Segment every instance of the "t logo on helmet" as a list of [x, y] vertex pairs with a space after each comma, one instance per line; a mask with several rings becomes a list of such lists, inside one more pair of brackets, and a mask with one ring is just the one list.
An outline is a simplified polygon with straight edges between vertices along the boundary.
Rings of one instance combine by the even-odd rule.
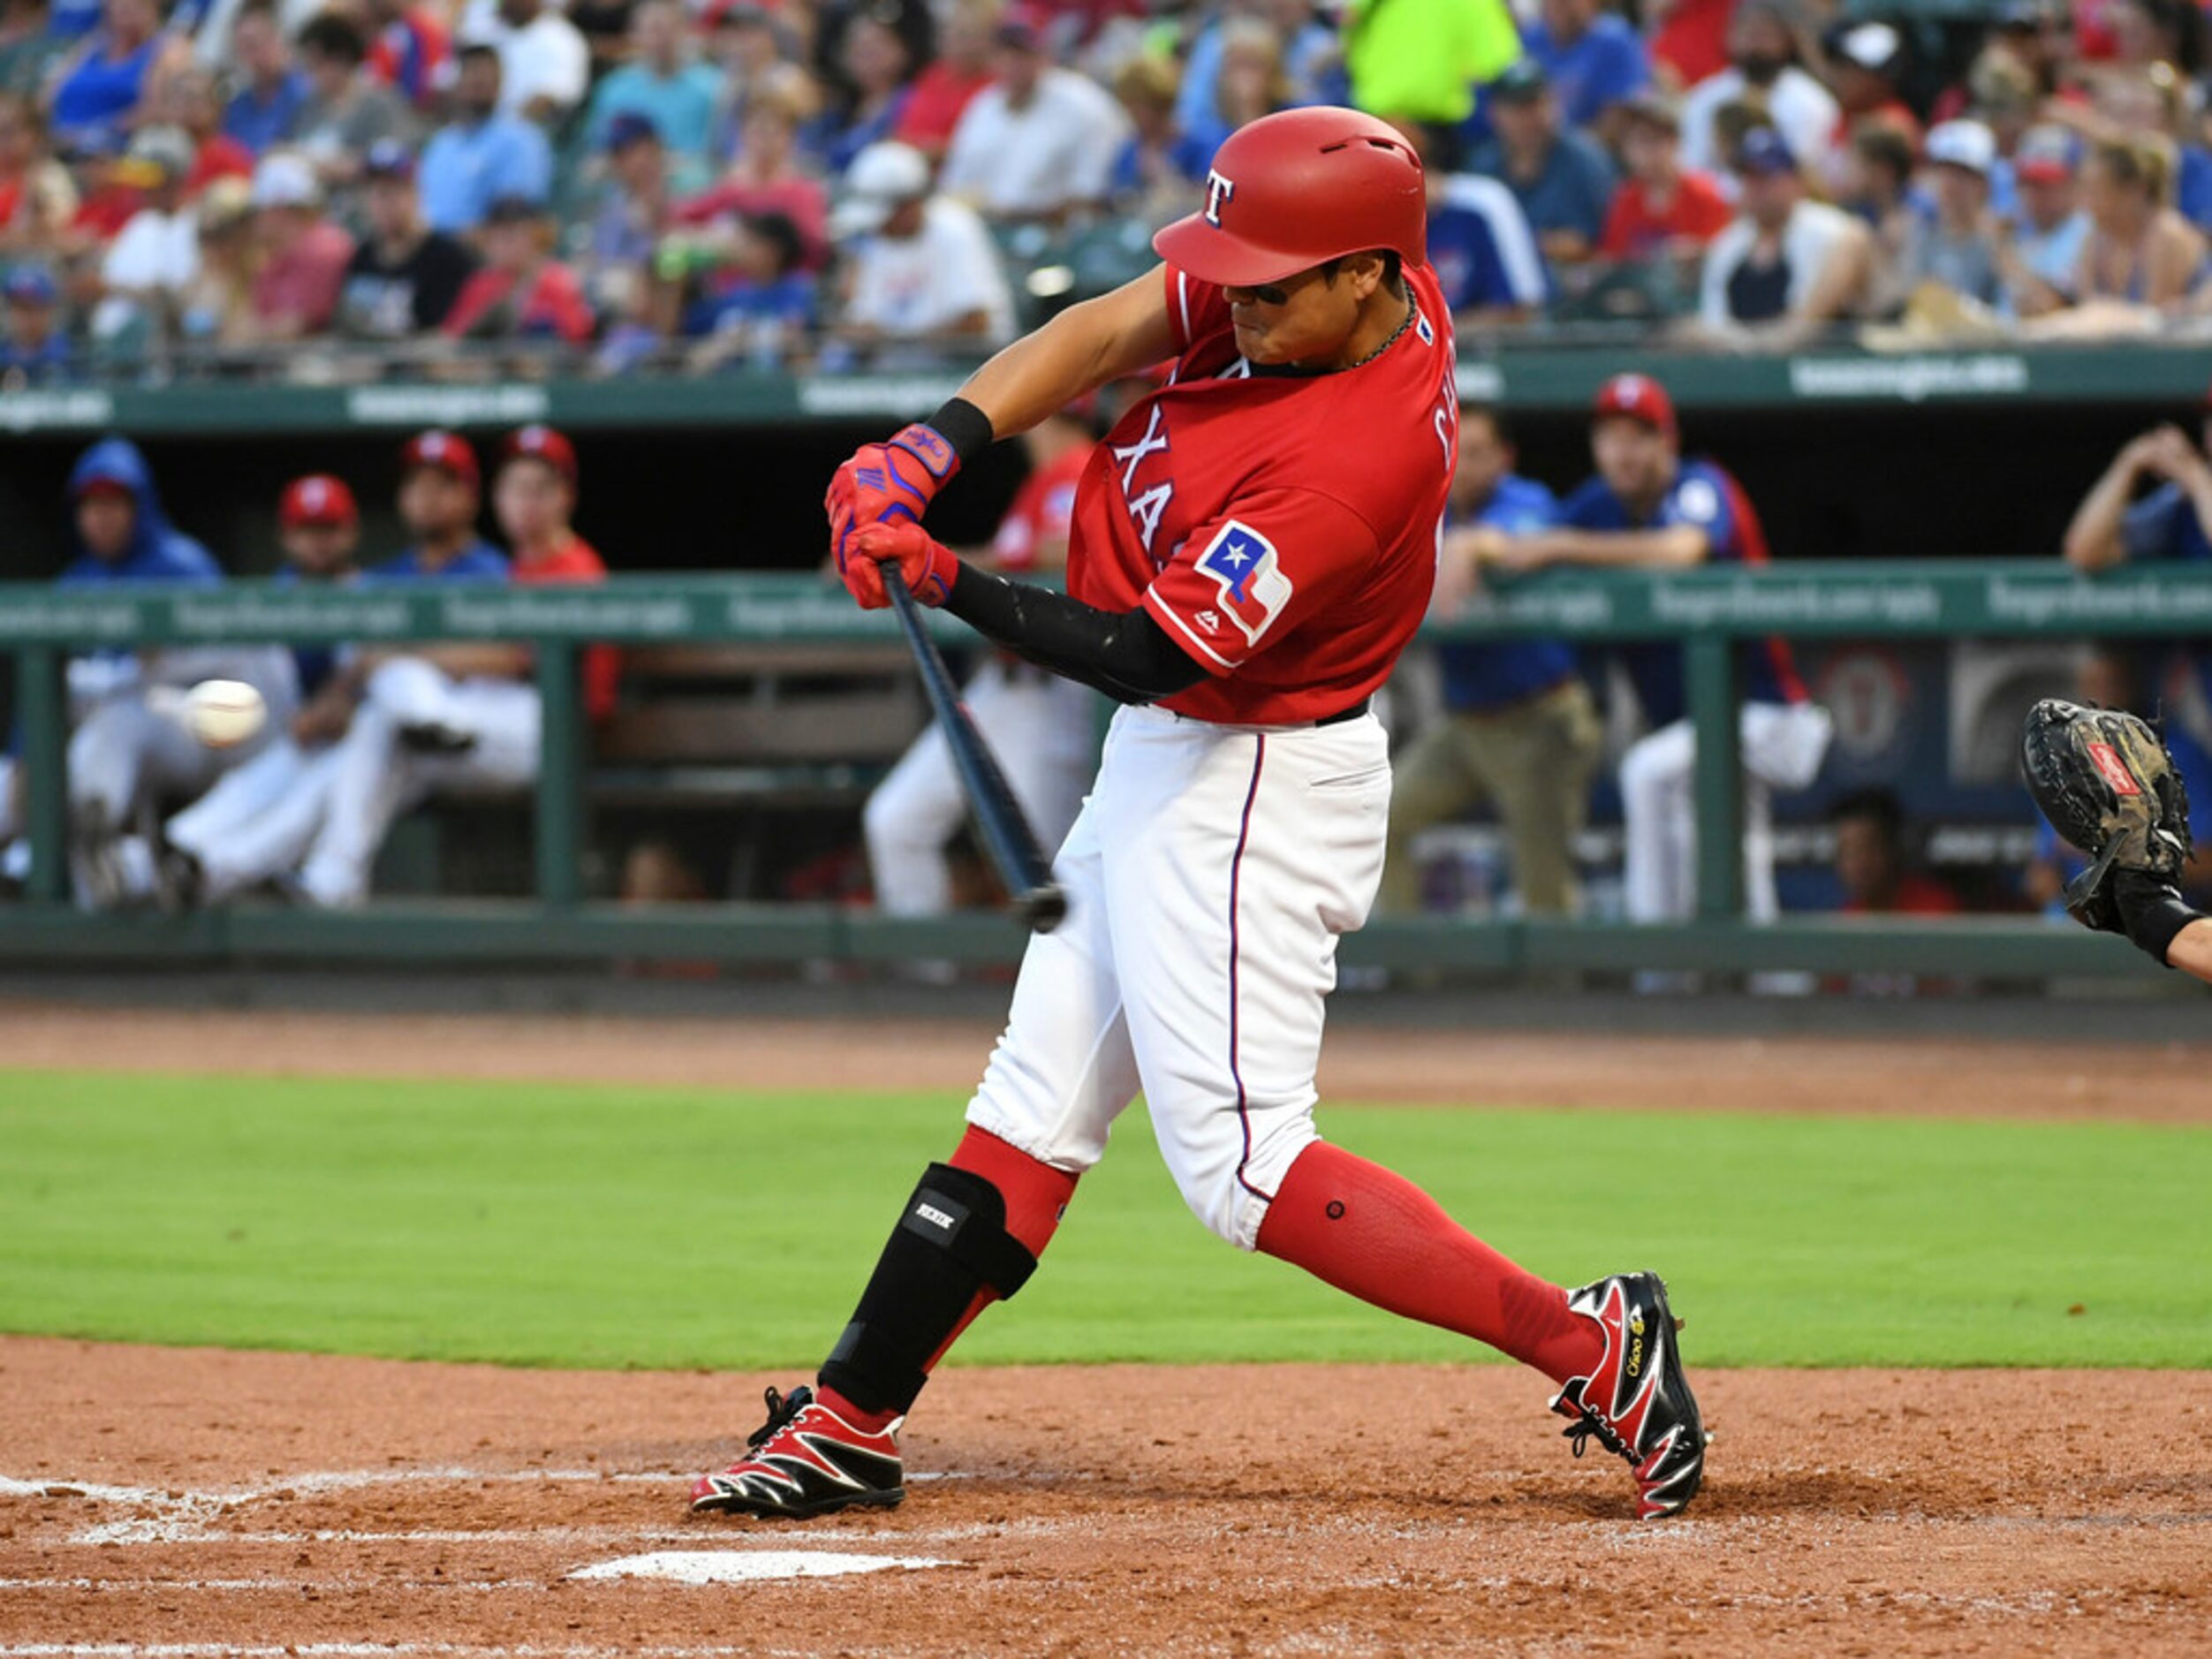
[[1220, 211], [1222, 205], [1233, 197], [1235, 187], [1233, 181], [1209, 169], [1207, 182], [1208, 201], [1203, 216], [1207, 223], [1219, 228], [1221, 224]]

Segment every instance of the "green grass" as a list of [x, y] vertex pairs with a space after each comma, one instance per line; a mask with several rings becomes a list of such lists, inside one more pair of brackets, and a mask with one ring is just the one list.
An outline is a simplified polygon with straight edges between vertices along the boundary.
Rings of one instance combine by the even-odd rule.
[[[0, 1073], [0, 1330], [548, 1365], [810, 1367], [836, 1333], [920, 1168], [957, 1139], [959, 1102], [944, 1096], [778, 1096], [575, 1086]], [[1648, 1264], [1667, 1273], [1696, 1364], [2212, 1366], [2211, 1131], [2145, 1126], [1336, 1107], [1322, 1113], [1323, 1133], [1423, 1182], [1469, 1227], [1537, 1270], [1567, 1282]], [[1201, 1230], [1166, 1181], [1140, 1110], [1132, 1110], [1030, 1288], [962, 1342], [960, 1362], [1472, 1358], [1471, 1344], [1367, 1310], [1276, 1262], [1242, 1255]]]

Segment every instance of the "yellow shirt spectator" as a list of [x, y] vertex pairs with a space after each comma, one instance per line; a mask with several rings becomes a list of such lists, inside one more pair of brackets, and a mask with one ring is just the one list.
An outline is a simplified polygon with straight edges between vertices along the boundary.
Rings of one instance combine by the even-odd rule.
[[1489, 81], [1520, 56], [1522, 47], [1505, 0], [1353, 0], [1345, 23], [1345, 57], [1354, 104], [1385, 117], [1451, 125], [1466, 120], [1473, 110], [1473, 87]]

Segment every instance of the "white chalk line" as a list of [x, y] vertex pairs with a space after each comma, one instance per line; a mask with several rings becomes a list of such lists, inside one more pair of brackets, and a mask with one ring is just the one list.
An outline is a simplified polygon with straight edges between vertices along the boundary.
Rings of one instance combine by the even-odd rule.
[[652, 1552], [577, 1569], [566, 1575], [572, 1580], [649, 1579], [695, 1586], [852, 1575], [894, 1570], [918, 1570], [953, 1564], [939, 1559], [816, 1550], [727, 1549]]

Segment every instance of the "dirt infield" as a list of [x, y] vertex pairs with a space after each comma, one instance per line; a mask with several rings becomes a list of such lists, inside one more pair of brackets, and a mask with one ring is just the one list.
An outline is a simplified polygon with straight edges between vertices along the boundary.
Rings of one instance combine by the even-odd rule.
[[[726, 1454], [757, 1415], [757, 1378], [538, 1373], [14, 1339], [0, 1345], [0, 1656], [95, 1648], [108, 1653], [534, 1654], [845, 1654], [2042, 1653], [2202, 1654], [2212, 1642], [2212, 1376], [2130, 1374], [1711, 1373], [1701, 1384], [1716, 1440], [1708, 1489], [1686, 1518], [1653, 1526], [1631, 1522], [1627, 1472], [1610, 1458], [1574, 1462], [1542, 1413], [1542, 1384], [1502, 1367], [950, 1370], [933, 1385], [906, 1440], [918, 1481], [898, 1512], [782, 1527], [686, 1516], [685, 1476]], [[575, 1577], [627, 1557], [713, 1551], [723, 1570], [785, 1573], [890, 1562], [862, 1575], [699, 1585]]]
[[[0, 1659], [89, 1651], [129, 1659], [241, 1654], [529, 1655], [811, 1654], [2205, 1654], [2212, 1643], [2212, 1373], [1708, 1371], [1697, 1379], [1716, 1442], [1707, 1491], [1679, 1521], [1635, 1525], [1627, 1471], [1606, 1456], [1572, 1459], [1533, 1376], [1504, 1367], [951, 1369], [933, 1383], [907, 1436], [913, 1494], [898, 1511], [782, 1527], [686, 1516], [688, 1477], [726, 1461], [760, 1415], [760, 1377], [535, 1372], [0, 1338]], [[1325, 1085], [1338, 1098], [1625, 1108], [1650, 1105], [2212, 1121], [2204, 1050], [1640, 1038], [1511, 1038], [1346, 1029], [1333, 1039]], [[579, 1079], [754, 1087], [966, 1087], [994, 1034], [972, 1023], [874, 1026], [867, 1044], [802, 1024], [88, 1011], [0, 1006], [0, 1066]]]
[[[1675, 1109], [2212, 1122], [2212, 1045], [1968, 1042], [1917, 1038], [1761, 1038], [1472, 1034], [1341, 1024], [1328, 1037], [1320, 1079], [1324, 1100], [1603, 1109]], [[408, 1015], [97, 1009], [0, 1002], [0, 1067], [454, 1078], [515, 1078], [763, 1089], [967, 1089], [979, 1076], [998, 1027], [973, 1020], [875, 1020], [863, 1028], [827, 1021], [602, 1018], [574, 1015]]]

